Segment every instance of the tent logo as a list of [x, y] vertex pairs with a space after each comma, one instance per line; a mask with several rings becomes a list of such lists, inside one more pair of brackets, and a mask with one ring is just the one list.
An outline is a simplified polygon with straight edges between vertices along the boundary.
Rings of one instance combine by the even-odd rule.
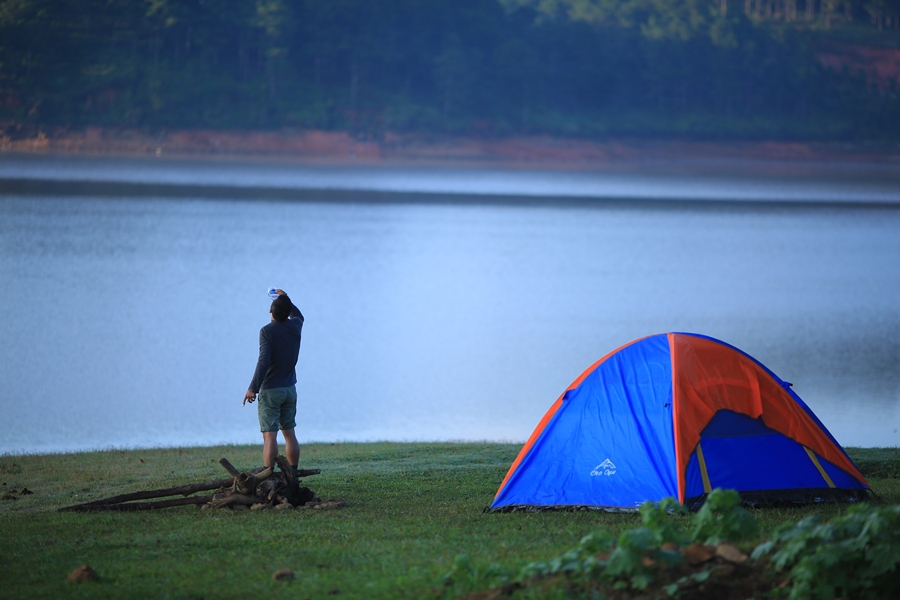
[[610, 476], [616, 474], [616, 467], [608, 458], [598, 465], [591, 471], [590, 476], [598, 476], [603, 475]]

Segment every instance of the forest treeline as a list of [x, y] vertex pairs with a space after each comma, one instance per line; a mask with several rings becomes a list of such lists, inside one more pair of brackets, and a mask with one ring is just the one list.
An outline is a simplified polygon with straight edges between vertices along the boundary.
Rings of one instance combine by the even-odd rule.
[[473, 134], [542, 133], [591, 136], [622, 135], [757, 139], [900, 139], [900, 102], [897, 81], [877, 84], [846, 61], [824, 66], [822, 54], [841, 55], [860, 48], [897, 48], [900, 43], [900, 0], [0, 0], [0, 121], [43, 127], [79, 127], [271, 129], [304, 128], [350, 130], [359, 136], [381, 136], [386, 130]]

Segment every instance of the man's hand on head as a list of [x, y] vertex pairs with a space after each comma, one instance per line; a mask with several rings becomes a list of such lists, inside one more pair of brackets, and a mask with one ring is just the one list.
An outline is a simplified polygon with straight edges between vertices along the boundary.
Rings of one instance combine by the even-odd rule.
[[275, 291], [277, 295], [286, 295], [286, 291], [285, 293], [282, 289], [276, 289]]
[[245, 395], [243, 401], [242, 406], [249, 402], [252, 403], [254, 402], [256, 398], [256, 394], [250, 390], [248, 388], [248, 390]]

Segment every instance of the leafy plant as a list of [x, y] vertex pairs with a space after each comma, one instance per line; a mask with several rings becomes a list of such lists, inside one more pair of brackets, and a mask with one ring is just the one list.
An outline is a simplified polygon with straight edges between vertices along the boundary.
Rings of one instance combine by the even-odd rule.
[[[701, 509], [692, 516], [673, 498], [640, 506], [641, 526], [624, 532], [616, 537], [602, 530], [584, 536], [576, 548], [548, 561], [528, 563], [514, 578], [495, 564], [480, 571], [462, 559], [454, 567], [453, 576], [466, 575], [469, 586], [492, 582], [529, 586], [537, 579], [560, 575], [577, 587], [645, 590], [656, 583], [661, 591], [673, 598], [698, 585], [725, 585], [721, 572], [733, 573], [734, 567], [720, 571], [723, 565], [707, 559], [685, 564], [687, 557], [698, 552], [712, 552], [710, 546], [718, 546], [716, 552], [736, 552], [721, 545], [726, 542], [739, 543], [756, 539], [759, 532], [759, 521], [742, 507], [740, 495], [736, 491], [717, 489], [710, 493]], [[770, 540], [756, 546], [743, 576], [769, 587], [779, 579], [791, 584], [768, 592], [791, 600], [832, 600], [837, 597], [864, 598], [900, 598], [900, 506], [882, 507], [864, 504], [852, 506], [844, 514], [826, 522], [818, 514], [778, 527]], [[665, 566], [683, 565], [678, 571], [667, 571]]]
[[[663, 499], [658, 503], [646, 502], [639, 507], [643, 526], [653, 532], [656, 544], [661, 545], [668, 543], [682, 544], [687, 540], [682, 527], [683, 518], [689, 514], [686, 508], [673, 497]], [[722, 490], [715, 490], [710, 497], [719, 498]]]
[[758, 521], [743, 508], [741, 498], [736, 490], [715, 489], [707, 498], [700, 510], [694, 515], [691, 541], [704, 544], [717, 544], [727, 541], [737, 542], [753, 539], [758, 535]]
[[795, 525], [785, 525], [776, 530], [771, 540], [759, 545], [752, 554], [754, 559], [769, 555], [772, 567], [778, 571], [788, 570], [792, 585], [789, 595], [790, 600], [830, 600], [840, 594], [857, 598], [880, 597], [897, 597], [900, 592], [900, 577], [897, 572], [900, 561], [900, 506], [884, 507], [859, 505], [849, 508], [845, 514], [825, 523], [816, 515], [805, 518]]
[[[616, 539], [602, 531], [592, 533], [582, 539], [578, 547], [548, 562], [536, 562], [526, 565], [519, 574], [518, 582], [538, 577], [563, 574], [571, 578], [588, 577], [609, 583], [618, 588], [646, 589], [652, 582], [655, 567], [660, 564], [678, 564], [684, 561], [677, 548], [690, 542], [717, 543], [724, 541], [740, 542], [755, 537], [758, 529], [756, 520], [742, 508], [739, 494], [732, 490], [716, 489], [709, 495], [703, 508], [690, 518], [691, 534], [687, 534], [683, 526], [688, 511], [673, 498], [667, 498], [658, 503], [644, 503], [639, 509], [642, 519], [642, 527], [625, 531]], [[708, 574], [697, 574], [698, 582], [708, 578]]]

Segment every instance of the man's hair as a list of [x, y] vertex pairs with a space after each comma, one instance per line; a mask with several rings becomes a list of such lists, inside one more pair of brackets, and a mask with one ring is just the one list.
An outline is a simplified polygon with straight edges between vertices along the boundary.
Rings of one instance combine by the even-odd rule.
[[285, 321], [290, 316], [292, 308], [292, 303], [287, 295], [280, 295], [272, 302], [271, 309], [272, 315], [276, 321], [281, 322]]

